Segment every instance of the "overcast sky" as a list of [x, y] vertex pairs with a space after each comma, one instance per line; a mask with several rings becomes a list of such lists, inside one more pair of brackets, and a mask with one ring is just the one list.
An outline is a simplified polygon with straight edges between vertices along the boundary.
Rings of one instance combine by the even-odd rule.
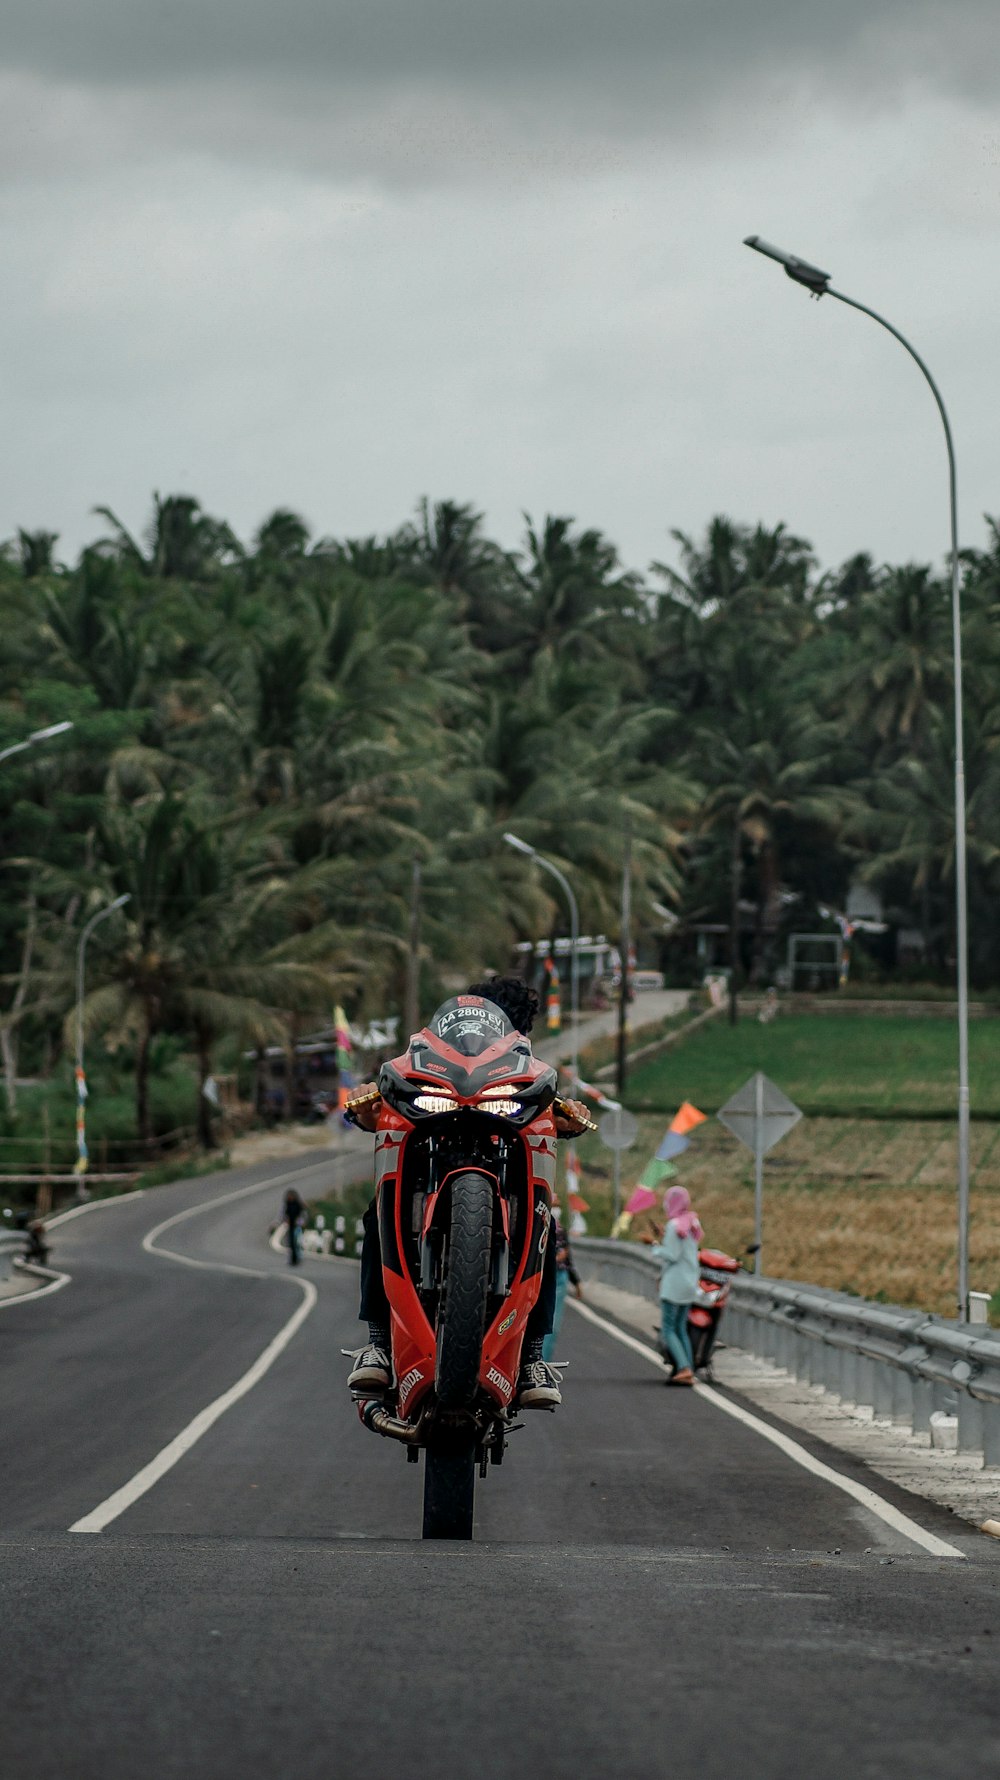
[[788, 525], [812, 539], [825, 566], [865, 547], [884, 559], [941, 559], [948, 541], [944, 448], [932, 400], [915, 367], [883, 330], [828, 298], [818, 304], [740, 242], [754, 231], [830, 269], [839, 287], [886, 313], [928, 359], [951, 410], [958, 455], [962, 542], [984, 542], [983, 512], [1000, 515], [997, 382], [1000, 371], [1000, 7], [985, 0], [414, 0], [5, 0], [0, 69], [0, 208], [4, 245], [0, 537], [20, 526], [58, 529], [65, 555], [101, 530], [90, 509], [107, 502], [133, 527], [144, 524], [153, 490], [192, 493], [246, 537], [276, 504], [297, 508], [317, 532], [355, 536], [395, 527], [424, 495], [474, 501], [505, 543], [518, 539], [522, 510], [567, 514], [608, 531], [633, 567], [670, 554], [670, 528], [700, 531], [713, 513]]

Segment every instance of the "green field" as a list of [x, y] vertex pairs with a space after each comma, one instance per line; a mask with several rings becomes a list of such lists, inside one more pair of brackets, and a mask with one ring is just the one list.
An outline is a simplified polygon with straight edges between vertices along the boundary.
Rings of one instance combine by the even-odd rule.
[[[755, 1070], [762, 1070], [807, 1113], [845, 1116], [931, 1118], [953, 1115], [957, 1092], [957, 1026], [952, 1018], [783, 1014], [766, 1026], [748, 1014], [732, 1029], [723, 1014], [665, 1053], [637, 1066], [630, 1076], [626, 1098], [631, 1108], [670, 1111], [687, 1098], [707, 1112], [714, 1112]], [[1000, 1020], [981, 1019], [970, 1025], [970, 1080], [973, 1117], [1000, 1118]]]

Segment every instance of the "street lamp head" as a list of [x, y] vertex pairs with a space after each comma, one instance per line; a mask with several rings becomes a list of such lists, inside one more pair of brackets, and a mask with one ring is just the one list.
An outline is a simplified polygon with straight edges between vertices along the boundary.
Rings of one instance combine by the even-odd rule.
[[792, 280], [801, 284], [818, 297], [828, 290], [831, 275], [807, 262], [766, 242], [756, 235], [744, 238], [744, 244], [782, 265], [786, 273]]
[[40, 729], [32, 733], [28, 738], [29, 743], [34, 743], [48, 739], [67, 732], [75, 727], [71, 720], [64, 720], [55, 724]]
[[513, 848], [525, 856], [535, 857], [536, 849], [519, 837], [508, 831], [503, 834], [503, 840]]

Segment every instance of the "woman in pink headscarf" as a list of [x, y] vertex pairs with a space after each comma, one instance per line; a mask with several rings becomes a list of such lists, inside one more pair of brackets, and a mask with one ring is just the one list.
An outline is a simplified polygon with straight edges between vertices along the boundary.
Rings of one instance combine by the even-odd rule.
[[660, 1242], [653, 1247], [653, 1256], [662, 1263], [660, 1286], [662, 1344], [675, 1363], [675, 1371], [670, 1383], [691, 1386], [694, 1382], [693, 1357], [688, 1330], [688, 1314], [696, 1293], [699, 1275], [698, 1251], [703, 1232], [697, 1216], [691, 1207], [690, 1196], [685, 1187], [673, 1186], [664, 1195], [664, 1205], [667, 1221]]

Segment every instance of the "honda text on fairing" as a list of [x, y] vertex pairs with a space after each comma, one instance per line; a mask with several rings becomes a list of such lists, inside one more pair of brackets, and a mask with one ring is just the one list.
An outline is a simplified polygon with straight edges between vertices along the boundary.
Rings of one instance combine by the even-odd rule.
[[355, 1392], [361, 1418], [368, 1428], [404, 1443], [412, 1462], [425, 1453], [423, 1536], [471, 1538], [476, 1473], [502, 1461], [513, 1418], [524, 1328], [540, 1291], [545, 1253], [550, 1238], [556, 1159], [557, 1078], [554, 1069], [538, 1060], [499, 1007], [479, 996], [464, 995], [446, 1002], [400, 1056], [382, 1066], [378, 1085], [381, 1098], [376, 1135], [375, 1176], [383, 1275], [391, 1316], [396, 1386], [386, 1393]]

